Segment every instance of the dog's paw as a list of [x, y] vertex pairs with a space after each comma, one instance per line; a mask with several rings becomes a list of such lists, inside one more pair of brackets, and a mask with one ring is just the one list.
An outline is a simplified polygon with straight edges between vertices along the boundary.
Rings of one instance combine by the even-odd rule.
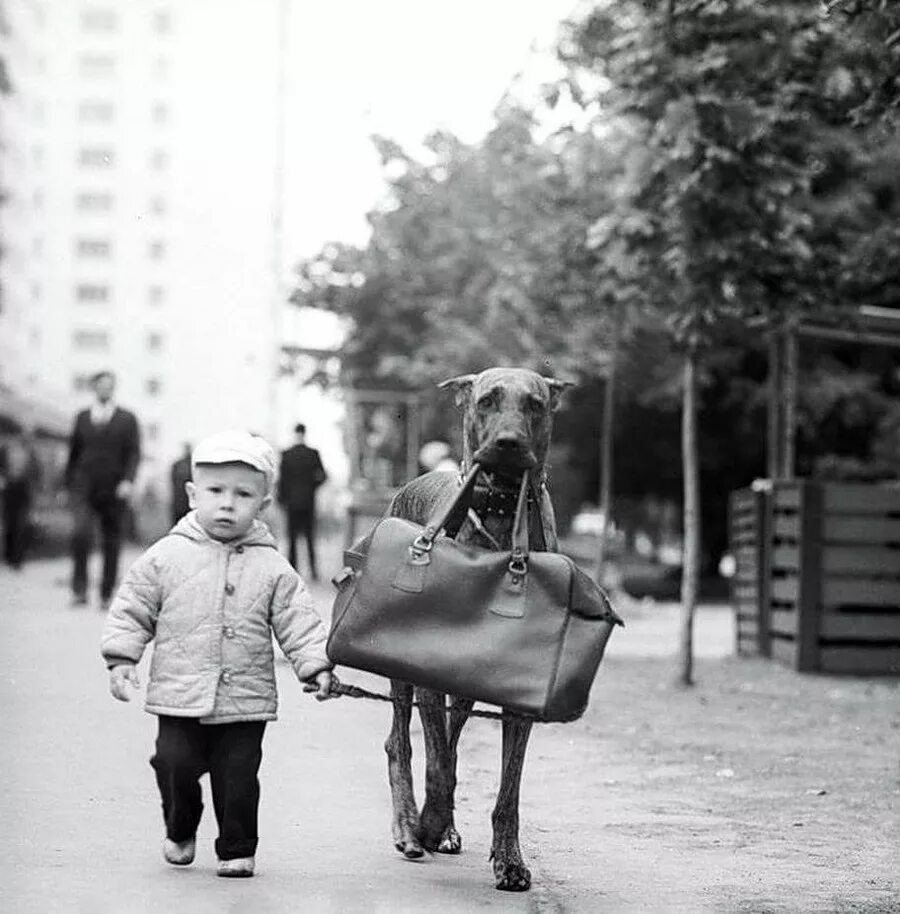
[[422, 858], [426, 852], [415, 838], [404, 841], [399, 841], [395, 842], [395, 848], [407, 859], [413, 860]]
[[439, 845], [437, 849], [437, 853], [452, 855], [460, 854], [462, 849], [462, 838], [454, 826], [450, 825], [445, 830]]
[[520, 892], [529, 890], [531, 883], [531, 872], [522, 862], [506, 863], [494, 859], [493, 868], [495, 879], [495, 887], [499, 890], [503, 891]]
[[397, 851], [410, 860], [418, 859], [424, 856], [425, 851], [417, 839], [412, 829], [407, 826], [401, 826], [395, 822], [393, 830], [394, 845]]
[[449, 814], [426, 801], [420, 815], [419, 825], [415, 833], [416, 837], [422, 846], [431, 853], [438, 850], [448, 829], [452, 826], [452, 818]]

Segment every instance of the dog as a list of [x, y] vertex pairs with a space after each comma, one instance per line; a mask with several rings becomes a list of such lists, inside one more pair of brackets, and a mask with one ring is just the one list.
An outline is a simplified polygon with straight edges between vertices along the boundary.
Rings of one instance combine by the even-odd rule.
[[[446, 380], [438, 386], [452, 391], [463, 414], [463, 473], [477, 463], [482, 467], [473, 496], [473, 506], [455, 536], [458, 542], [498, 550], [509, 550], [515, 506], [523, 473], [530, 472], [536, 509], [529, 512], [530, 541], [535, 549], [557, 549], [553, 512], [545, 484], [545, 466], [551, 435], [552, 415], [570, 382], [547, 378], [527, 369], [498, 367]], [[439, 693], [392, 679], [393, 721], [385, 746], [392, 799], [392, 833], [396, 849], [409, 859], [421, 858], [425, 851], [458, 854], [463, 846], [453, 818], [458, 741], [474, 702]], [[507, 891], [529, 890], [532, 878], [520, 851], [518, 805], [521, 776], [532, 723], [526, 718], [506, 717], [502, 723], [502, 767], [500, 788], [492, 816], [493, 833], [491, 855], [496, 888]], [[460, 486], [460, 477], [453, 472], [434, 471], [408, 482], [393, 499], [387, 514], [425, 525], [440, 502], [451, 499]], [[410, 723], [414, 696], [419, 708], [424, 736], [426, 764], [425, 800], [421, 812], [417, 811], [411, 768]]]

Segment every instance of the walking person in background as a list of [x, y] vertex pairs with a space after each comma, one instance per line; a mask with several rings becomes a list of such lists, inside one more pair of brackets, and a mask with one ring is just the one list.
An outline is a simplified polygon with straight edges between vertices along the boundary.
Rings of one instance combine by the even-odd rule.
[[35, 488], [39, 480], [39, 464], [28, 433], [20, 432], [13, 436], [0, 451], [0, 496], [2, 500], [4, 560], [12, 569], [21, 569], [29, 539], [30, 513]]
[[258, 840], [259, 770], [265, 724], [276, 719], [277, 697], [272, 640], [273, 634], [301, 682], [321, 700], [331, 697], [332, 665], [324, 652], [327, 634], [303, 580], [277, 551], [275, 539], [259, 516], [272, 499], [277, 457], [269, 445], [258, 436], [239, 431], [221, 433], [200, 441], [193, 453], [193, 479], [188, 485], [192, 511], [132, 565], [112, 604], [102, 635], [101, 651], [109, 669], [111, 694], [127, 702], [130, 688], [139, 686], [136, 670], [148, 642], [155, 641], [144, 710], [158, 716], [156, 751], [151, 760], [162, 802], [165, 831], [162, 855], [169, 864], [181, 866], [194, 862], [197, 833], [203, 808], [199, 778], [208, 771], [219, 834], [215, 842], [219, 877], [253, 877]]
[[171, 492], [171, 521], [174, 526], [190, 509], [186, 485], [192, 478], [191, 467], [191, 446], [190, 442], [184, 442], [182, 455], [173, 462], [170, 470]]
[[94, 521], [99, 521], [102, 543], [103, 567], [100, 589], [101, 609], [106, 609], [116, 584], [125, 507], [132, 494], [134, 481], [140, 458], [140, 440], [137, 420], [133, 413], [116, 405], [113, 398], [117, 379], [111, 371], [101, 371], [90, 378], [95, 400], [91, 406], [77, 414], [72, 431], [65, 479], [74, 521], [72, 544], [73, 571], [72, 580], [73, 606], [87, 604], [88, 564]]
[[328, 478], [318, 451], [306, 445], [306, 426], [299, 422], [294, 428], [296, 439], [295, 444], [283, 452], [281, 459], [278, 492], [278, 500], [286, 512], [289, 544], [288, 561], [298, 571], [297, 554], [297, 540], [300, 535], [306, 539], [310, 579], [318, 580], [316, 553], [316, 517], [315, 502], [317, 489]]

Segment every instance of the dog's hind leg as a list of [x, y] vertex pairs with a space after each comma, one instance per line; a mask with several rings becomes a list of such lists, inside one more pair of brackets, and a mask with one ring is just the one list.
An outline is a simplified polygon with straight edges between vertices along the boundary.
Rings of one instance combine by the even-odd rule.
[[418, 820], [414, 791], [411, 763], [412, 750], [409, 729], [412, 710], [413, 687], [406, 683], [391, 680], [391, 693], [393, 700], [393, 716], [391, 730], [384, 746], [388, 757], [388, 772], [392, 798], [392, 834], [396, 849], [410, 859], [422, 857], [424, 852], [416, 836]]
[[456, 774], [458, 757], [457, 752], [459, 740], [462, 730], [466, 723], [474, 702], [468, 699], [452, 697], [450, 701], [450, 709], [447, 724], [450, 781], [451, 821], [445, 829], [436, 852], [452, 855], [460, 853], [462, 848], [462, 840], [453, 820], [453, 811], [455, 807], [454, 797], [457, 784]]
[[519, 797], [521, 778], [527, 745], [532, 725], [528, 720], [504, 720], [502, 742], [503, 762], [500, 788], [496, 804], [492, 815], [493, 831], [492, 857], [496, 888], [507, 891], [525, 891], [531, 886], [531, 875], [522, 858], [518, 840], [519, 824]]
[[424, 689], [415, 689], [423, 728], [426, 765], [425, 773], [426, 783], [426, 793], [419, 821], [418, 838], [424, 848], [432, 852], [438, 849], [446, 831], [452, 823], [453, 801], [453, 789], [455, 781], [455, 772], [451, 769], [446, 703], [446, 696], [442, 693]]

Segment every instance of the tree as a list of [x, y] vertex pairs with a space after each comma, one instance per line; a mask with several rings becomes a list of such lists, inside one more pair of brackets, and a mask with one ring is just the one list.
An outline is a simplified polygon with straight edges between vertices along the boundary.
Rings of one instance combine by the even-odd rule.
[[674, 346], [681, 351], [684, 536], [683, 613], [680, 681], [692, 682], [692, 633], [700, 557], [697, 385], [703, 357], [732, 322], [762, 317], [773, 324], [809, 309], [846, 308], [834, 295], [836, 234], [828, 238], [812, 217], [820, 159], [846, 140], [833, 138], [836, 108], [846, 117], [853, 104], [840, 82], [839, 61], [848, 54], [831, 22], [823, 22], [810, 2], [759, 4], [746, 0], [728, 4], [709, 0], [599, 4], [581, 21], [573, 24], [560, 50], [577, 84], [579, 71], [588, 70], [606, 78], [601, 117], [626, 119], [639, 139], [633, 151], [633, 165], [612, 208], [592, 227], [591, 243], [615, 264], [624, 286], [639, 274], [644, 316], [667, 326]]

